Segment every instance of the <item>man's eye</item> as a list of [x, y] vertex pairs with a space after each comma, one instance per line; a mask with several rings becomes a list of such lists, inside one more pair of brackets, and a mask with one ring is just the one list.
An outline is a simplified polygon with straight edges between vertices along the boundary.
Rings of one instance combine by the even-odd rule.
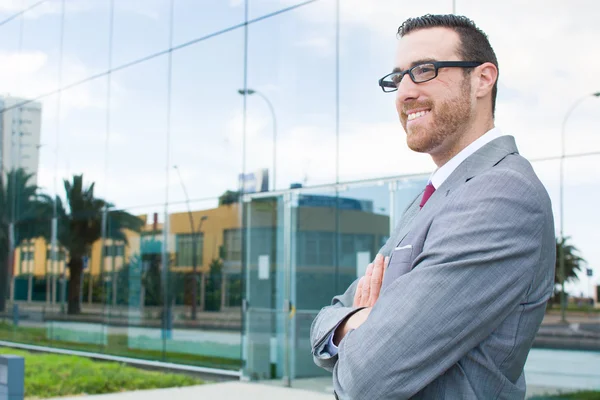
[[420, 66], [414, 69], [413, 73], [420, 74], [425, 74], [430, 73], [434, 71], [434, 68], [430, 66]]

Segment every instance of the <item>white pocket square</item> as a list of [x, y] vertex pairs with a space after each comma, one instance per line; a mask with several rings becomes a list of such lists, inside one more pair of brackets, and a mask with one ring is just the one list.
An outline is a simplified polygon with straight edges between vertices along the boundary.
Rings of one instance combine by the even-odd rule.
[[400, 250], [407, 249], [411, 249], [412, 247], [412, 245], [408, 244], [410, 245], [399, 246], [394, 249], [395, 251]]

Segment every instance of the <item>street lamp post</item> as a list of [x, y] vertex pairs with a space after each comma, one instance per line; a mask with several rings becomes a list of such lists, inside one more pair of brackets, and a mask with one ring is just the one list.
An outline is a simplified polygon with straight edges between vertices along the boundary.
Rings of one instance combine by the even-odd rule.
[[192, 285], [192, 297], [191, 316], [191, 320], [196, 320], [197, 314], [197, 288], [198, 284], [197, 275], [197, 266], [198, 262], [197, 257], [197, 232], [199, 235], [203, 222], [209, 217], [205, 216], [201, 216], [197, 230], [195, 227], [193, 215], [191, 210], [190, 203], [186, 188], [177, 165], [176, 164], [173, 168], [177, 170], [180, 182], [185, 195], [189, 218], [192, 237], [192, 266], [193, 270], [192, 277], [193, 284]]
[[600, 92], [596, 92], [584, 96], [578, 99], [568, 110], [563, 120], [561, 132], [561, 147], [560, 170], [560, 217], [560, 235], [559, 258], [559, 275], [561, 282], [561, 322], [566, 323], [565, 278], [566, 278], [564, 246], [564, 185], [564, 171], [565, 149], [565, 140], [566, 124], [574, 109], [581, 103], [590, 96], [600, 97]]
[[238, 92], [241, 95], [251, 95], [255, 94], [259, 96], [264, 99], [268, 106], [272, 115], [273, 125], [273, 177], [272, 189], [275, 190], [276, 188], [276, 146], [277, 128], [276, 117], [273, 106], [269, 99], [260, 92], [252, 89], [239, 89]]

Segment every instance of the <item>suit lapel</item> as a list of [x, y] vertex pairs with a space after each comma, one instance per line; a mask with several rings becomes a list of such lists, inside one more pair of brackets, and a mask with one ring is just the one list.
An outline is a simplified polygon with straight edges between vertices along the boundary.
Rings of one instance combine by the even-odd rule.
[[437, 212], [448, 195], [469, 180], [481, 172], [493, 167], [503, 159], [510, 154], [518, 153], [514, 137], [510, 136], [501, 136], [482, 147], [462, 162], [432, 195], [422, 209], [418, 209], [420, 201], [415, 201], [407, 211], [401, 222], [401, 226], [395, 240], [395, 246], [399, 245], [414, 226], [427, 219], [431, 213]]
[[390, 238], [382, 248], [380, 251], [380, 253], [386, 256], [390, 256], [393, 251], [397, 242], [400, 233], [406, 225], [409, 225], [419, 210], [419, 205], [423, 192], [416, 196], [410, 204], [404, 211], [399, 220], [393, 232], [391, 233]]

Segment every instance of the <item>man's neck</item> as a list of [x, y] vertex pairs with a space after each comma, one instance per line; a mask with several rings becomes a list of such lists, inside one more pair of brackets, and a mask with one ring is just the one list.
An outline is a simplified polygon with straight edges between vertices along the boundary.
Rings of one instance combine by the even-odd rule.
[[437, 166], [439, 168], [445, 164], [464, 149], [487, 132], [494, 128], [494, 120], [490, 118], [491, 119], [483, 121], [480, 123], [474, 123], [455, 141], [451, 144], [450, 148], [437, 154], [430, 154], [434, 162]]

